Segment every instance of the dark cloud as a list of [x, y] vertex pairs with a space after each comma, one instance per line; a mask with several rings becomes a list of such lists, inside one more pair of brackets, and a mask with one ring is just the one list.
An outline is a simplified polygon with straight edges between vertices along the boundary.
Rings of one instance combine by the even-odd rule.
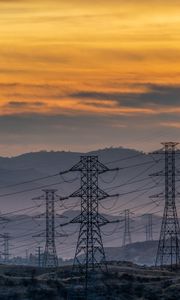
[[17, 108], [30, 107], [35, 106], [40, 107], [46, 104], [44, 102], [36, 101], [38, 102], [33, 102], [29, 103], [31, 102], [19, 101], [12, 101], [8, 102], [5, 106], [7, 108]]
[[[125, 140], [137, 137], [137, 141], [141, 134], [143, 133], [148, 135], [148, 132], [153, 132], [153, 127], [156, 136], [156, 131], [158, 132], [161, 122], [179, 122], [179, 115], [172, 116], [172, 114], [152, 115], [142, 115], [141, 118], [135, 115], [130, 118], [126, 116], [114, 116], [84, 115], [78, 116], [58, 114], [54, 115], [43, 115], [37, 112], [36, 114], [31, 113], [31, 114], [24, 113], [24, 114], [4, 116], [0, 116], [0, 126], [1, 144], [5, 143], [7, 140], [13, 143], [15, 138], [17, 143], [20, 143], [26, 145], [27, 141], [33, 145], [43, 142], [50, 146], [54, 145], [59, 146], [72, 143], [72, 150], [74, 144], [80, 148], [83, 147], [90, 148], [94, 141], [107, 146], [110, 145], [116, 145], [121, 144], [122, 146]], [[167, 131], [163, 129], [162, 134]]]
[[[15, 111], [15, 114], [0, 116], [0, 134], [1, 138], [0, 155], [7, 155], [25, 152], [30, 150], [49, 149], [81, 150], [84, 151], [109, 146], [124, 146], [147, 150], [156, 148], [161, 140], [178, 140], [179, 136], [179, 115], [169, 110], [180, 105], [179, 97], [180, 93], [180, 86], [168, 86], [148, 84], [144, 85], [142, 84], [137, 87], [147, 91], [143, 93], [110, 93], [83, 91], [71, 93], [71, 97], [82, 102], [86, 102], [87, 105], [96, 106], [101, 104], [101, 100], [105, 100], [111, 105], [113, 100], [118, 104], [133, 108], [140, 107], [153, 106], [154, 111], [157, 106], [158, 114], [143, 114], [139, 115], [135, 113], [130, 116], [125, 114], [120, 115], [116, 114], [96, 114], [85, 112], [82, 114], [64, 114], [62, 109], [55, 109], [51, 111], [54, 113], [42, 114], [38, 106], [43, 106], [43, 101], [38, 101], [32, 104], [37, 105], [36, 113], [29, 113], [17, 114], [18, 108], [29, 107], [26, 105], [33, 105], [27, 101], [13, 100], [8, 103], [11, 112]], [[161, 110], [161, 106], [166, 106], [165, 109]], [[102, 101], [102, 105], [107, 105]], [[136, 87], [132, 87], [133, 91]]]
[[114, 93], [110, 92], [108, 93], [92, 91], [83, 91], [77, 92], [70, 94], [70, 97], [74, 98], [87, 100], [91, 99], [102, 100], [116, 101], [120, 105], [130, 107], [146, 107], [158, 105], [161, 106], [180, 106], [180, 86], [171, 86], [159, 85], [147, 84], [143, 87], [147, 89], [147, 91], [142, 93], [126, 93], [116, 92]]
[[4, 156], [45, 149], [48, 150], [57, 150], [86, 151], [111, 146], [125, 146], [142, 150], [156, 149], [161, 141], [166, 140], [178, 140], [179, 136], [179, 129], [171, 127], [170, 123], [179, 122], [179, 116], [170, 114], [154, 115], [141, 115], [141, 117], [134, 115], [129, 118], [124, 115], [118, 116], [80, 115], [64, 115], [60, 113], [56, 115], [44, 115], [38, 113], [0, 116], [0, 134], [1, 138], [0, 149], [0, 155]]

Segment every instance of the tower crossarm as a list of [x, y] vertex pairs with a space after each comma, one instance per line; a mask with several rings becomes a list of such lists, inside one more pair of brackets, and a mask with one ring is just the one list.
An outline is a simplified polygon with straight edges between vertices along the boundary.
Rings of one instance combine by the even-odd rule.
[[160, 198], [163, 199], [164, 197], [164, 193], [160, 193], [153, 195], [149, 196], [150, 199]]
[[164, 171], [158, 171], [160, 172], [156, 172], [148, 175], [151, 177], [165, 176], [165, 172]]
[[66, 226], [70, 224], [81, 223], [81, 219], [82, 219], [81, 215], [78, 215], [78, 216], [74, 218], [68, 222], [61, 224], [60, 227], [62, 227]]

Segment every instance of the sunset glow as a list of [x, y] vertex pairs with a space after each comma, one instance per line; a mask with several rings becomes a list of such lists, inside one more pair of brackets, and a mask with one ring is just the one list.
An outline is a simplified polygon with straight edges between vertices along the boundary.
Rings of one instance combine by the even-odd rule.
[[[46, 1], [36, 0], [16, 0], [12, 1], [0, 1], [0, 112], [1, 118], [8, 117], [37, 115], [50, 117], [54, 115], [59, 116], [77, 118], [82, 125], [77, 126], [77, 122], [71, 123], [65, 122], [62, 126], [83, 127], [85, 117], [98, 116], [103, 119], [96, 125], [101, 127], [103, 122], [114, 131], [114, 123], [123, 125], [118, 127], [126, 136], [125, 128], [134, 126], [134, 121], [139, 129], [143, 126], [144, 119], [146, 115], [146, 126], [152, 130], [155, 125], [163, 129], [167, 127], [179, 129], [178, 115], [180, 110], [179, 92], [180, 88], [180, 8], [179, 1], [147, 1], [143, 0], [131, 1], [114, 0], [110, 1], [94, 0], [90, 2], [79, 0]], [[68, 142], [64, 140], [61, 144], [51, 143], [51, 148], [66, 147]], [[119, 145], [115, 131], [114, 140], [107, 141], [107, 144]], [[31, 138], [36, 150], [45, 142], [39, 144]], [[93, 145], [101, 147], [106, 144], [104, 139], [101, 143]], [[134, 118], [142, 115], [142, 120], [137, 123]], [[4, 140], [1, 146], [3, 150], [8, 142]], [[123, 142], [128, 146], [133, 146], [126, 141], [122, 138]], [[87, 149], [93, 148], [92, 140]], [[149, 119], [156, 116], [160, 116], [160, 119]], [[72, 145], [72, 149], [78, 149], [77, 145]], [[115, 115], [117, 120], [109, 120]], [[22, 151], [27, 149], [22, 145]], [[171, 107], [170, 102], [176, 105]], [[8, 153], [17, 153], [12, 151]]]

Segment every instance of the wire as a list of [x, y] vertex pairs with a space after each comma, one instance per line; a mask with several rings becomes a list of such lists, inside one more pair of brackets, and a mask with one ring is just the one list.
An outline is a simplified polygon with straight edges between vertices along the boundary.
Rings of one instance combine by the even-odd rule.
[[[41, 177], [30, 180], [19, 182], [17, 183], [4, 186], [1, 186], [0, 189], [4, 189], [18, 186], [31, 183], [47, 179], [55, 177], [60, 176], [63, 178], [63, 182], [65, 182], [69, 183], [75, 181], [73, 180], [68, 180], [64, 179], [64, 178], [60, 172], [54, 174]], [[143, 154], [136, 154], [138, 155], [127, 157], [116, 161], [121, 161], [137, 157]], [[113, 162], [111, 162], [106, 163], [109, 164]]]
[[[20, 238], [28, 236], [34, 234], [40, 234], [44, 232], [44, 230], [42, 230], [38, 231], [34, 232], [34, 231], [27, 234], [28, 233], [24, 234], [24, 232], [22, 236], [22, 234], [19, 236], [14, 237], [14, 239], [20, 239]], [[54, 229], [58, 229], [56, 228], [60, 227], [60, 225], [56, 225]], [[61, 211], [64, 209], [60, 208], [55, 211]], [[57, 199], [56, 201], [58, 201]], [[35, 226], [34, 228], [36, 228]]]
[[[116, 233], [118, 229], [119, 225], [119, 223], [117, 223], [115, 229], [114, 227], [113, 231], [106, 233], [108, 232], [105, 233], [101, 228], [101, 233], [105, 236], [110, 236]], [[110, 223], [109, 222], [109, 224], [110, 224]], [[107, 225], [108, 225], [108, 224], [107, 223]]]
[[36, 207], [37, 208], [42, 206], [42, 204], [38, 204], [40, 205], [36, 205], [21, 209], [12, 211], [7, 213], [0, 214], [0, 218], [6, 216], [11, 215], [15, 213], [24, 211], [29, 210]]
[[[68, 205], [68, 206], [63, 203], [66, 201], [62, 200], [61, 201], [61, 205], [62, 205], [64, 209], [68, 210], [71, 209], [75, 209], [73, 208], [77, 207], [77, 206], [79, 202], [79, 198], [78, 201], [74, 202], [76, 203], [72, 205]], [[59, 207], [60, 205], [58, 201]]]
[[109, 187], [109, 188], [105, 190], [109, 190], [108, 191], [115, 188], [123, 186], [129, 184], [135, 179], [138, 177], [142, 176], [142, 175], [148, 171], [157, 164], [157, 162], [153, 162], [152, 165], [147, 168], [134, 176], [130, 178], [127, 182], [122, 184], [118, 186], [113, 187]]
[[[146, 194], [149, 190], [147, 188], [147, 191], [144, 191], [138, 195], [134, 197], [122, 204], [121, 203], [121, 208], [125, 206], [128, 206], [126, 205], [133, 202], [137, 199], [140, 199], [138, 198]], [[113, 211], [112, 208], [115, 207], [115, 205], [111, 208], [107, 210], [112, 213], [113, 213], [114, 209]], [[150, 183], [150, 182], [142, 186], [142, 188], [147, 187]], [[105, 209], [106, 209], [105, 206], [104, 208], [101, 202], [99, 202], [100, 206]], [[117, 208], [116, 206], [116, 211], [114, 212], [117, 212]], [[117, 199], [116, 202], [117, 204]], [[150, 187], [149, 188], [150, 190]]]
[[63, 180], [63, 182], [67, 183], [71, 183], [80, 178], [79, 177], [78, 175], [76, 178], [77, 179], [68, 179], [70, 180], [65, 179], [63, 175], [61, 173], [60, 175]]
[[[125, 206], [127, 207], [127, 204], [134, 202], [136, 199], [140, 199], [138, 198], [144, 195], [148, 192], [148, 188], [147, 191], [144, 191], [138, 195], [137, 195], [134, 197], [130, 199], [129, 200], [129, 201], [124, 202], [126, 203], [121, 204], [121, 208]], [[117, 212], [117, 208], [116, 206], [116, 211], [114, 212]], [[111, 210], [111, 213], [113, 213], [113, 210]], [[121, 209], [119, 212], [123, 212]], [[142, 187], [147, 186], [147, 184], [145, 185]]]
[[154, 189], [152, 188], [156, 187], [156, 185], [152, 186], [150, 188], [138, 189], [127, 192], [126, 192], [119, 194], [119, 196], [123, 196], [128, 195], [134, 193], [136, 193], [140, 191], [141, 193], [141, 191], [145, 191], [150, 189]]
[[[65, 182], [60, 181], [62, 182], [58, 182], [50, 184], [46, 185], [48, 184], [39, 187], [28, 189], [20, 191], [10, 193], [0, 194], [1, 199], [3, 197], [5, 197], [15, 195], [24, 193], [29, 192], [36, 190], [37, 190], [49, 187], [50, 186], [55, 186], [63, 183]], [[76, 181], [78, 177], [76, 177], [72, 182]]]
[[[70, 233], [65, 230], [64, 229], [63, 227], [61, 228], [63, 233], [68, 235], [69, 236], [75, 235], [78, 231], [79, 233], [79, 227], [77, 224], [77, 229], [75, 231]], [[73, 225], [74, 227], [74, 224]]]
[[[67, 181], [69, 180], [64, 179], [62, 175], [63, 174], [58, 173], [54, 174], [31, 180], [22, 182], [21, 183], [17, 183], [12, 185], [9, 185], [5, 187], [0, 187], [0, 189], [5, 189], [5, 188], [18, 186], [24, 184], [26, 184], [42, 180], [58, 176], [60, 174], [63, 179], [63, 182], [59, 182], [46, 185], [41, 186], [39, 187], [28, 189], [21, 191], [14, 192], [10, 193], [0, 194], [0, 197], [5, 197], [19, 194], [29, 192], [43, 188], [50, 186], [54, 186], [60, 184], [62, 184], [64, 182], [71, 183], [78, 179], [79, 177], [74, 178], [76, 179], [71, 180]], [[116, 161], [121, 161], [137, 157], [138, 156], [143, 155], [141, 154], [137, 154], [137, 155], [129, 157], [124, 158]], [[127, 168], [130, 168], [130, 166], [127, 166]], [[108, 162], [111, 163], [113, 162]], [[144, 162], [143, 164], [145, 164]], [[137, 166], [136, 164], [135, 166]]]
[[104, 210], [108, 210], [108, 211], [114, 208], [116, 205], [118, 201], [118, 197], [114, 200], [112, 201], [114, 201], [112, 205], [110, 207], [106, 207], [101, 203], [103, 202], [99, 202], [99, 204]]
[[149, 180], [149, 177], [148, 177], [141, 179], [130, 182], [125, 183], [115, 186], [107, 188], [106, 191], [110, 191], [108, 190], [112, 191], [114, 189], [119, 188], [117, 187], [122, 187], [132, 184], [141, 182]]
[[8, 185], [1, 187], [0, 188], [0, 189], [4, 189], [14, 187], [21, 185], [35, 182], [51, 178], [56, 177], [60, 175], [61, 174], [58, 173], [54, 174], [38, 178], [27, 181], [22, 182], [9, 185]]
[[[141, 166], [149, 164], [152, 164], [152, 161], [148, 161], [150, 162], [145, 162], [133, 165], [126, 166], [121, 168], [121, 170], [132, 168]], [[154, 161], [155, 164], [159, 163], [162, 159], [158, 159], [160, 160]]]
[[38, 243], [36, 242], [32, 242], [27, 244], [17, 246], [15, 247], [10, 248], [10, 252], [12, 250], [14, 250], [24, 247], [30, 246], [34, 244], [34, 245]]
[[139, 153], [137, 154], [132, 156], [128, 156], [124, 158], [112, 161], [106, 162], [106, 165], [114, 163], [121, 161], [123, 161], [135, 158], [146, 154], [142, 153]]
[[116, 178], [118, 176], [119, 170], [117, 170], [115, 174], [112, 179], [113, 180], [107, 181], [105, 181], [100, 175], [99, 179], [104, 183], [107, 184], [111, 184]]

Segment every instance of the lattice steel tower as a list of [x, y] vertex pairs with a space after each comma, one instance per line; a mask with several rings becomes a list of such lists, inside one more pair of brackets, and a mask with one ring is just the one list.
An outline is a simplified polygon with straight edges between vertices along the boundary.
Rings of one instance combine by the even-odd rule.
[[3, 240], [4, 251], [3, 256], [4, 254], [4, 263], [8, 263], [9, 261], [10, 256], [9, 249], [9, 242], [10, 238], [9, 233], [5, 233], [2, 235], [4, 242]]
[[[44, 195], [41, 196], [37, 198], [34, 198], [34, 200], [45, 200], [46, 202], [46, 211], [45, 215], [46, 219], [46, 228], [45, 239], [46, 237], [45, 249], [43, 257], [42, 266], [48, 268], [56, 268], [58, 265], [58, 259], [56, 251], [55, 238], [57, 235], [55, 232], [55, 201], [59, 200], [59, 196], [56, 195], [56, 189], [43, 189]], [[36, 235], [36, 237], [45, 236], [40, 234], [41, 235]], [[60, 234], [59, 237], [62, 237], [65, 236]]]
[[128, 209], [127, 208], [124, 212], [124, 229], [123, 242], [123, 246], [128, 245], [126, 244], [131, 244], [132, 242], [130, 228], [130, 210]]
[[159, 242], [156, 260], [156, 264], [162, 267], [169, 265], [173, 268], [175, 267], [179, 267], [180, 263], [180, 229], [179, 224], [176, 207], [176, 170], [175, 166], [176, 152], [176, 147], [179, 143], [170, 142], [166, 143], [163, 143], [164, 149], [156, 153], [163, 153], [165, 157], [165, 172], [160, 172], [153, 175], [160, 176], [165, 176], [165, 204], [163, 218], [162, 222]]
[[70, 197], [81, 197], [81, 214], [68, 223], [80, 223], [80, 228], [76, 250], [75, 254], [73, 270], [74, 272], [79, 271], [85, 278], [85, 290], [86, 294], [85, 299], [88, 299], [89, 294], [88, 289], [89, 285], [92, 284], [92, 277], [95, 272], [101, 271], [107, 271], [107, 266], [103, 244], [102, 240], [100, 227], [110, 222], [99, 213], [99, 201], [111, 196], [99, 188], [98, 178], [100, 174], [104, 173], [108, 171], [113, 171], [118, 169], [109, 169], [98, 161], [98, 156], [82, 156], [79, 163], [78, 163], [68, 171], [79, 171], [81, 174], [81, 185], [80, 189], [73, 193]]

